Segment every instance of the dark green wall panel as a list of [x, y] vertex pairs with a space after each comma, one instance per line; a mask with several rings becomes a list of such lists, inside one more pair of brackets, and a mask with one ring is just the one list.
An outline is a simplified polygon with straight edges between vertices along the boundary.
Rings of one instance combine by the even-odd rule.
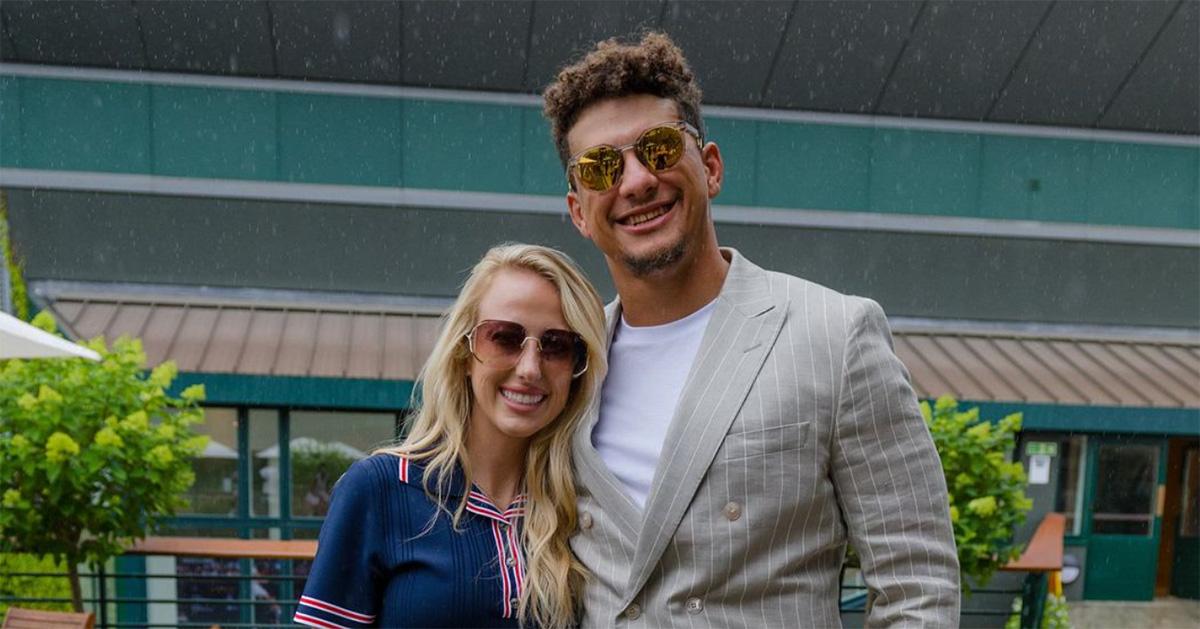
[[206, 391], [206, 403], [212, 405], [252, 405], [373, 410], [400, 410], [410, 408], [414, 385], [413, 381], [374, 380], [346, 378], [275, 376], [185, 372], [178, 375], [168, 394], [176, 397], [187, 387], [196, 384], [204, 384]]
[[[772, 122], [759, 122], [757, 137], [758, 150], [753, 162], [756, 166], [756, 204], [774, 207], [863, 211], [870, 209], [872, 130], [868, 128]], [[730, 155], [726, 162], [748, 161], [749, 156]]]
[[22, 165], [27, 168], [58, 170], [77, 170], [128, 173], [150, 173], [150, 128], [148, 112], [149, 87], [144, 85], [82, 81], [21, 79]]
[[278, 95], [279, 117], [279, 176], [284, 181], [331, 183], [378, 186], [399, 186], [403, 184], [401, 177], [402, 131], [402, 102], [395, 99], [283, 93]]
[[1037, 220], [1055, 222], [1086, 221], [1088, 176], [1091, 157], [1091, 144], [1087, 142], [1055, 139], [1032, 139], [1008, 136], [984, 136], [979, 204], [979, 215], [984, 218]]
[[521, 164], [522, 156], [521, 109], [513, 106], [413, 100], [404, 102], [404, 130], [403, 177], [408, 187], [512, 193], [521, 193]]
[[0, 76], [0, 166], [15, 167], [21, 167], [21, 161], [20, 81], [16, 78]]
[[565, 195], [567, 187], [564, 172], [551, 136], [549, 123], [537, 108], [522, 108], [521, 113], [523, 158], [521, 175], [522, 191], [527, 194], [550, 195]]
[[756, 188], [756, 139], [758, 123], [753, 121], [710, 118], [705, 119], [707, 136], [705, 141], [713, 141], [719, 146], [725, 168], [724, 179], [719, 199], [720, 204], [735, 205], [754, 205]]
[[878, 212], [937, 215], [971, 215], [978, 204], [981, 139], [979, 135], [908, 130], [876, 129], [872, 145], [870, 183], [870, 208]]
[[277, 129], [275, 94], [270, 92], [165, 86], [154, 86], [153, 91], [153, 105], [152, 120], [155, 173], [160, 175], [214, 178], [275, 180], [278, 176], [276, 165]]
[[[565, 191], [562, 170], [538, 106], [112, 83], [0, 76], [0, 164], [35, 169], [150, 173], [178, 176], [516, 193], [558, 196]], [[708, 117], [709, 137], [719, 143], [726, 166], [722, 204], [841, 211], [856, 211], [1191, 229], [1200, 228], [1200, 148], [944, 131]]]
[[[614, 295], [602, 255], [560, 215], [234, 200], [8, 189], [13, 243], [26, 262], [26, 278], [365, 292], [449, 297], [455, 294], [469, 268], [496, 242], [515, 240], [556, 246], [577, 259], [605, 296]], [[1013, 321], [1200, 327], [1200, 248], [1090, 242], [734, 224], [717, 225], [719, 242], [739, 249], [761, 266], [804, 277], [841, 291], [876, 298], [891, 315]]]
[[1093, 144], [1091, 175], [1087, 187], [1089, 194], [1089, 221], [1103, 224], [1121, 221], [1124, 217], [1137, 216], [1140, 224], [1153, 227], [1184, 227], [1194, 229], [1200, 226], [1198, 219], [1200, 211], [1196, 195], [1197, 178], [1200, 174], [1200, 164], [1197, 151], [1184, 148], [1149, 146], [1098, 142]]

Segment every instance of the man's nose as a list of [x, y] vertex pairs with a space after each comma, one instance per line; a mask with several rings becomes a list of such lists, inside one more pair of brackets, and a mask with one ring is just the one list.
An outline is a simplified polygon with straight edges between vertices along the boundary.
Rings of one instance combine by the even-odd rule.
[[652, 172], [637, 158], [632, 149], [624, 152], [624, 166], [620, 184], [620, 194], [624, 197], [635, 199], [644, 199], [652, 195], [656, 189], [658, 182], [657, 176]]

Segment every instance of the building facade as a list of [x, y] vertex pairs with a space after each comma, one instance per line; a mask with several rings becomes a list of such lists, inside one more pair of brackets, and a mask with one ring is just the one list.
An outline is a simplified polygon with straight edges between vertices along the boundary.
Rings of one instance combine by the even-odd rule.
[[[416, 377], [446, 308], [475, 259], [498, 241], [528, 241], [556, 246], [578, 259], [607, 298], [614, 294], [600, 255], [574, 231], [564, 209], [565, 180], [535, 93], [573, 49], [642, 26], [665, 28], [683, 44], [705, 88], [707, 137], [721, 145], [728, 176], [714, 211], [720, 240], [764, 266], [877, 299], [891, 316], [897, 349], [923, 399], [949, 394], [995, 418], [1016, 410], [1026, 415], [1021, 444], [1035, 506], [1022, 537], [1049, 511], [1068, 513], [1069, 597], [1144, 600], [1159, 595], [1200, 596], [1200, 159], [1196, 98], [1196, 3], [1107, 4], [1089, 18], [1070, 5], [979, 3], [973, 12], [944, 3], [884, 3], [885, 9], [827, 4], [637, 3], [178, 3], [186, 7], [5, 2], [0, 84], [0, 187], [32, 300], [73, 337], [142, 337], [151, 363], [177, 361], [181, 386], [206, 384], [209, 448], [199, 462], [190, 511], [172, 525], [175, 533], [292, 539], [314, 537], [341, 469], [401, 431]], [[1101, 31], [1134, 22], [1103, 60], [1077, 30], [1090, 18]], [[130, 612], [204, 622], [226, 622], [227, 609], [189, 607]], [[65, 23], [95, 37], [91, 44], [50, 39]], [[265, 581], [256, 598], [290, 600], [285, 586]], [[894, 41], [870, 35], [890, 23], [903, 35]], [[148, 570], [214, 570], [202, 565], [155, 566]], [[1064, 54], [1087, 81], [1059, 67]], [[846, 41], [867, 47], [861, 58], [846, 52]], [[596, 18], [570, 27], [571, 11]], [[252, 569], [263, 575], [281, 569], [267, 562]]]

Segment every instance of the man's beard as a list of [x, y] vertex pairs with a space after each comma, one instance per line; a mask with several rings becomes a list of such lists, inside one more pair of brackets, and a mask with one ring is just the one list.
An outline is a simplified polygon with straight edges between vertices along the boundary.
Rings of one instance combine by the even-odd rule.
[[623, 258], [623, 263], [630, 272], [639, 277], [645, 277], [657, 271], [668, 269], [684, 257], [686, 250], [685, 239], [681, 238], [677, 243], [647, 255], [638, 257], [628, 255]]

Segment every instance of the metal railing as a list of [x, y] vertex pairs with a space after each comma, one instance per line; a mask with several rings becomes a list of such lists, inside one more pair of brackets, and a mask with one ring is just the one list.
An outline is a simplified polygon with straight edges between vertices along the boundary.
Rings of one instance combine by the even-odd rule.
[[[98, 629], [148, 629], [162, 627], [230, 628], [251, 627], [291, 627], [295, 604], [307, 575], [308, 561], [315, 555], [316, 543], [307, 539], [290, 541], [160, 537], [144, 539], [129, 550], [115, 571], [102, 569], [80, 575], [88, 595], [83, 598], [86, 607], [95, 612]], [[1023, 629], [1039, 629], [1047, 595], [1048, 576], [1062, 567], [1063, 515], [1051, 514], [1043, 520], [1022, 557], [1001, 570], [1026, 573], [1021, 589], [977, 588], [974, 594], [1022, 597], [1020, 625]], [[843, 568], [840, 596], [842, 616], [866, 613], [871, 603], [869, 588]], [[961, 615], [979, 620], [995, 618], [998, 627], [1013, 613], [1010, 608], [965, 606]], [[69, 598], [0, 596], [0, 603], [17, 606], [33, 603], [71, 603]], [[65, 572], [18, 572], [1, 575], [65, 580]], [[171, 563], [170, 571], [149, 571], [144, 557], [166, 557]], [[129, 558], [141, 558], [141, 569], [131, 569]], [[174, 591], [174, 596], [155, 595], [158, 590]], [[202, 595], [221, 591], [223, 596]]]

